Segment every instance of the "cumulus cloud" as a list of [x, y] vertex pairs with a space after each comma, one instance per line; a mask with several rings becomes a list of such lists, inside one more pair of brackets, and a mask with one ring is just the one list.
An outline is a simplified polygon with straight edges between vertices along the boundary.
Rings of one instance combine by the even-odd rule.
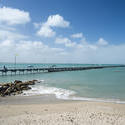
[[64, 44], [72, 41], [67, 38], [59, 37], [57, 37], [55, 41], [55, 43], [60, 44]]
[[12, 8], [8, 7], [3, 7], [1, 8], [0, 9], [0, 23], [4, 23], [8, 25], [9, 25], [24, 24], [30, 21], [31, 20], [30, 17], [29, 13], [22, 10]]
[[73, 49], [75, 48], [76, 49], [82, 49], [87, 50], [89, 48], [95, 50], [98, 48], [98, 45], [94, 44], [91, 44], [87, 42], [85, 38], [82, 38], [79, 42], [77, 41], [78, 42], [70, 41], [72, 40], [66, 37], [56, 37], [55, 42], [57, 44], [61, 44], [65, 46], [65, 47], [69, 47]]
[[[37, 35], [45, 37], [51, 37], [55, 36], [56, 32], [51, 28], [56, 27], [64, 28], [69, 27], [70, 23], [68, 21], [64, 20], [64, 18], [58, 14], [55, 15], [53, 15], [49, 16], [46, 22], [42, 23], [42, 25], [38, 32], [37, 31]], [[35, 27], [38, 26], [37, 22], [36, 24], [35, 22]]]
[[[44, 44], [43, 42], [39, 41], [24, 41], [22, 40], [17, 42], [15, 41], [9, 40], [5, 40], [0, 42], [0, 60], [3, 61], [13, 62], [14, 60], [13, 61], [15, 54], [18, 54], [17, 61], [18, 62], [45, 62], [45, 59], [47, 59], [47, 61], [53, 61], [55, 60], [56, 62], [59, 56], [64, 50], [60, 48], [49, 47], [49, 46]], [[52, 57], [53, 54], [53, 59]]]
[[7, 30], [0, 30], [0, 40], [6, 40], [6, 39], [10, 40], [14, 40], [27, 39], [29, 37], [24, 35], [23, 35], [16, 32], [11, 31]]
[[70, 49], [69, 49], [62, 47], [63, 48], [55, 47], [51, 47], [45, 44], [44, 42], [40, 41], [22, 40], [18, 40], [18, 43], [16, 40], [10, 39], [1, 40], [0, 43], [0, 61], [9, 61], [13, 62], [15, 54], [18, 54], [17, 61], [18, 62], [32, 62], [53, 63], [51, 62], [60, 63], [69, 63], [67, 62], [74, 63], [125, 63], [124, 55], [123, 55], [125, 52], [125, 44], [117, 45], [112, 45], [108, 44], [107, 46], [101, 46], [96, 43], [98, 42], [96, 42], [92, 44], [87, 42], [87, 40], [85, 44], [84, 42], [78, 43], [72, 42], [71, 40], [65, 37], [60, 37], [56, 38], [56, 44], [65, 45], [66, 47], [70, 47]]
[[0, 29], [3, 30], [12, 31], [16, 31], [16, 28], [11, 26], [5, 25], [0, 24]]
[[98, 42], [97, 43], [98, 45], [103, 46], [108, 45], [108, 42], [102, 38], [99, 38]]
[[73, 42], [69, 39], [65, 37], [57, 37], [55, 41], [56, 44], [63, 44], [67, 47], [73, 47], [77, 44], [74, 42]]
[[83, 34], [81, 33], [75, 33], [77, 34], [72, 34], [71, 37], [74, 38], [83, 38]]
[[[87, 42], [86, 39], [81, 39], [79, 43], [75, 42], [73, 44], [72, 49], [65, 50], [66, 54], [65, 52], [65, 58], [68, 62], [77, 63], [98, 63], [102, 64], [109, 63], [113, 64], [116, 63], [125, 63], [125, 59], [122, 57], [124, 56], [123, 53], [125, 53], [125, 44], [113, 45], [107, 43], [109, 42], [103, 39], [105, 38], [99, 38], [99, 39], [96, 43], [96, 41], [93, 43]], [[72, 43], [70, 39], [64, 37], [59, 37], [58, 39], [57, 37], [55, 43], [58, 44], [64, 44], [66, 46], [67, 43]]]
[[43, 25], [37, 33], [37, 35], [47, 37], [51, 37], [55, 36], [56, 32], [52, 31], [54, 30], [49, 27], [50, 26]]
[[61, 27], [66, 28], [64, 27], [69, 27], [69, 23], [70, 24], [67, 20], [66, 22], [63, 17], [58, 14], [54, 15], [49, 16], [47, 22], [45, 24], [52, 27]]

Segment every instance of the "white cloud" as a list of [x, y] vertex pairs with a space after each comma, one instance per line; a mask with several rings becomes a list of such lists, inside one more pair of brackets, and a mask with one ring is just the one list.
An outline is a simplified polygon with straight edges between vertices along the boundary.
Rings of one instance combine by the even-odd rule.
[[91, 44], [87, 42], [85, 38], [82, 39], [78, 42], [79, 41], [75, 42], [71, 41], [69, 38], [65, 37], [58, 37], [55, 39], [55, 43], [58, 44], [62, 44], [66, 47], [68, 47], [76, 49], [84, 49], [84, 51], [88, 49], [92, 49], [95, 50], [99, 47], [95, 44]]
[[7, 30], [0, 30], [0, 40], [6, 40], [6, 39], [10, 40], [14, 40], [27, 39], [29, 37], [24, 35], [23, 35], [16, 32], [11, 31]]
[[3, 7], [1, 8], [0, 9], [0, 23], [4, 23], [8, 25], [23, 24], [24, 24], [30, 21], [30, 17], [29, 13], [22, 10], [12, 8], [8, 7]]
[[5, 25], [0, 25], [0, 29], [3, 30], [12, 31], [16, 31], [16, 28], [11, 26]]
[[60, 48], [56, 48], [50, 47], [49, 46], [44, 44], [43, 42], [39, 41], [18, 41], [18, 42], [10, 40], [5, 40], [0, 42], [0, 61], [4, 61], [13, 62], [14, 60], [13, 61], [15, 54], [18, 54], [17, 61], [18, 62], [45, 62], [45, 58], [48, 62], [53, 61], [57, 61], [61, 54], [64, 50]]
[[54, 15], [49, 16], [47, 22], [45, 24], [52, 27], [63, 27], [61, 28], [69, 27], [69, 23], [70, 24], [67, 20], [66, 22], [63, 17], [58, 14]]
[[45, 37], [51, 37], [55, 36], [56, 33], [52, 30], [49, 26], [43, 25], [37, 33], [37, 35]]
[[[89, 43], [84, 39], [80, 40], [80, 42], [79, 43], [75, 43], [75, 44], [72, 49], [64, 51], [66, 52], [65, 57], [66, 61], [74, 63], [98, 63], [103, 64], [108, 63], [106, 64], [110, 63], [113, 64], [118, 63], [116, 64], [121, 63], [125, 63], [125, 59], [123, 54], [125, 53], [125, 44], [113, 45], [108, 44], [107, 40], [106, 42], [103, 38], [100, 39], [98, 39], [100, 40], [94, 43]], [[57, 38], [55, 42], [59, 44], [63, 44], [66, 45], [66, 44], [71, 42], [72, 41], [67, 38]]]
[[58, 37], [57, 37], [55, 41], [55, 43], [60, 44], [64, 44], [70, 42], [71, 42], [68, 38]]
[[63, 44], [67, 47], [73, 47], [77, 44], [74, 42], [73, 42], [69, 39], [65, 37], [57, 37], [55, 41], [56, 44]]
[[71, 37], [74, 38], [83, 38], [83, 34], [81, 33], [75, 33], [77, 34], [72, 34]]
[[[63, 17], [57, 14], [56, 15], [52, 15], [48, 17], [47, 21], [43, 23], [42, 24], [41, 28], [37, 31], [37, 35], [40, 36], [47, 37], [51, 37], [55, 36], [56, 32], [51, 28], [56, 27], [64, 28], [69, 27], [70, 23], [67, 21], [65, 21]], [[35, 23], [35, 27], [38, 27], [39, 24]]]
[[108, 45], [108, 42], [102, 38], [99, 38], [98, 42], [97, 43], [98, 45], [103, 46]]
[[15, 40], [10, 39], [2, 40], [0, 42], [0, 61], [4, 61], [13, 62], [14, 60], [14, 55], [18, 53], [17, 62], [34, 62], [49, 63], [53, 62], [58, 63], [100, 63], [125, 63], [125, 59], [123, 54], [125, 53], [125, 44], [117, 45], [111, 45], [103, 46], [97, 45], [97, 43], [96, 42], [92, 44], [87, 42], [85, 43], [87, 44], [81, 43], [83, 42], [79, 43], [71, 42], [71, 40], [67, 38], [66, 38], [61, 37], [57, 38], [55, 42], [58, 44], [65, 45], [66, 47], [70, 47], [70, 49], [64, 48], [63, 47], [61, 48], [51, 47], [47, 45], [40, 41], [22, 40], [18, 40], [18, 42]]
[[13, 42], [9, 40], [4, 40], [6, 41], [1, 42], [0, 47], [8, 47], [12, 46]]

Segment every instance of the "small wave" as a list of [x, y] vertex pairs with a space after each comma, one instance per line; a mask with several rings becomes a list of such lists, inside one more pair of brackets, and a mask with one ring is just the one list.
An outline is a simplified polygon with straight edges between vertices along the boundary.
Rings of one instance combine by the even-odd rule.
[[46, 80], [37, 79], [37, 82], [35, 83], [40, 83], [41, 81], [41, 83], [45, 81]]
[[80, 101], [90, 101], [101, 102], [105, 102], [118, 103], [125, 104], [125, 101], [122, 101], [114, 99], [104, 99], [94, 98], [78, 97], [74, 96], [76, 95], [76, 92], [70, 90], [59, 88], [54, 87], [42, 86], [34, 86], [36, 87], [32, 87], [32, 89], [27, 91], [24, 91], [22, 95], [25, 96], [40, 95], [53, 94], [55, 95], [57, 99], [69, 100]]
[[23, 94], [25, 96], [38, 95], [49, 94], [53, 94], [57, 97], [55, 98], [61, 99], [65, 99], [72, 95], [76, 94], [74, 93], [76, 92], [64, 89], [52, 87], [42, 86], [34, 86], [36, 87], [32, 87], [32, 89], [27, 91], [24, 91]]
[[108, 102], [106, 103], [110, 102], [108, 103], [114, 103], [125, 104], [125, 101], [122, 101], [114, 99], [107, 99], [93, 98], [79, 97], [68, 97], [70, 98], [65, 98], [65, 99], [77, 101], [88, 101], [101, 102]]

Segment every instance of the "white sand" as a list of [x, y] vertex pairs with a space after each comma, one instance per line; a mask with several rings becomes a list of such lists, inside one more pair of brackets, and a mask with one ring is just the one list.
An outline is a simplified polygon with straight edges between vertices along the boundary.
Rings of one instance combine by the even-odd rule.
[[110, 103], [92, 102], [80, 102], [74, 101], [72, 102], [67, 102], [55, 104], [27, 104], [15, 105], [11, 104], [7, 105], [0, 105], [0, 125], [125, 125], [125, 104], [114, 104]]

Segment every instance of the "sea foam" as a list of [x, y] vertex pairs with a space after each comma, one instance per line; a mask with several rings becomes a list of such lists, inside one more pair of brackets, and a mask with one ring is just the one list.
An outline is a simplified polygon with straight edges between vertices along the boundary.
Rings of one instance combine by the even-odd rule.
[[57, 99], [69, 100], [84, 101], [90, 101], [101, 102], [105, 102], [120, 103], [125, 104], [125, 101], [122, 101], [114, 99], [105, 99], [95, 98], [79, 97], [75, 95], [78, 94], [74, 91], [60, 88], [52, 87], [45, 86], [41, 85], [43, 86], [39, 85], [34, 86], [36, 87], [32, 87], [32, 89], [27, 91], [24, 91], [22, 95], [25, 96], [41, 95], [51, 94], [55, 95]]
[[27, 91], [24, 91], [23, 94], [25, 96], [40, 95], [49, 94], [53, 94], [57, 97], [55, 98], [62, 99], [68, 99], [68, 97], [75, 94], [75, 92], [73, 91], [60, 88], [53, 87], [41, 86], [36, 85], [35, 87], [32, 87], [32, 89]]

